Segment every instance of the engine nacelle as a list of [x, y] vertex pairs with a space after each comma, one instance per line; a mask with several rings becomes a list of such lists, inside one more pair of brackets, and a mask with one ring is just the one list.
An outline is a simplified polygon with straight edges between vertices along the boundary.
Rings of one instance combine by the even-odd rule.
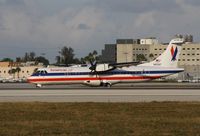
[[96, 66], [96, 70], [97, 72], [106, 71], [113, 69], [114, 68], [108, 65], [110, 64], [99, 64]]
[[88, 81], [84, 81], [84, 84], [88, 86], [95, 86], [93, 87], [97, 86], [101, 86], [101, 81], [99, 80], [86, 80]]

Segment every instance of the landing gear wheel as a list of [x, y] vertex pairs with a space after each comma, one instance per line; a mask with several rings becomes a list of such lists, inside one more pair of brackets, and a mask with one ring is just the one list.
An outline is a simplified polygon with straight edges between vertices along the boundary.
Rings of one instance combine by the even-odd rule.
[[105, 83], [105, 87], [110, 88], [111, 88], [112, 84], [111, 86], [111, 83]]
[[41, 88], [43, 86], [41, 84], [37, 84], [36, 86], [37, 88]]

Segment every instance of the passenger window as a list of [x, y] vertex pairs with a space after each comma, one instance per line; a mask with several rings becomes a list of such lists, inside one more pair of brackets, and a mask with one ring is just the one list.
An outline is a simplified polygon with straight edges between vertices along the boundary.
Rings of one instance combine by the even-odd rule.
[[40, 74], [40, 71], [36, 71], [35, 74]]
[[44, 71], [41, 71], [40, 74], [43, 75], [44, 73]]

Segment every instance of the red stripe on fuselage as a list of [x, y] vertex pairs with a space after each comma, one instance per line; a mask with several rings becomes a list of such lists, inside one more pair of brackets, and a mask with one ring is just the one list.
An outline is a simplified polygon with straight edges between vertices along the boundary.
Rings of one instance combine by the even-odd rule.
[[160, 76], [133, 76], [129, 77], [90, 77], [74, 78], [64, 78], [66, 77], [60, 78], [61, 77], [57, 78], [40, 78], [30, 79], [29, 77], [28, 82], [32, 83], [35, 82], [43, 82], [48, 81], [46, 82], [61, 81], [81, 81], [96, 80], [131, 80], [146, 79], [154, 79], [162, 77]]

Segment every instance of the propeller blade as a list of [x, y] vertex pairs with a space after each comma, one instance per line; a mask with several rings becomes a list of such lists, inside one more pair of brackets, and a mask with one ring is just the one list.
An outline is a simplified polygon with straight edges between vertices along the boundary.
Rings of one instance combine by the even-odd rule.
[[95, 60], [93, 63], [90, 59], [90, 63], [92, 65], [88, 68], [93, 72], [96, 71], [97, 62]]

